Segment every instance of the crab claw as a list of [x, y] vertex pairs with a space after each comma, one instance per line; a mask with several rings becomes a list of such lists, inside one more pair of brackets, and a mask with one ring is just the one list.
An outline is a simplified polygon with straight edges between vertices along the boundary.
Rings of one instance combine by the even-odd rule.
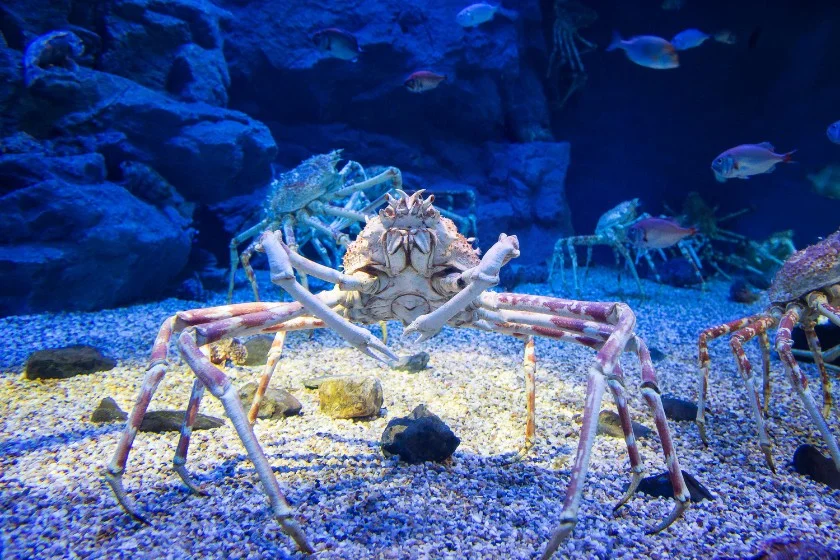
[[369, 331], [351, 324], [355, 328], [347, 335], [343, 336], [348, 343], [363, 353], [386, 365], [390, 366], [399, 360], [399, 356], [395, 354], [378, 338]]
[[[404, 329], [401, 338], [405, 342], [417, 344], [428, 340], [436, 335], [440, 332], [440, 329], [430, 328], [427, 324], [427, 322], [423, 320], [428, 315], [422, 315], [416, 319]], [[414, 334], [415, 338], [411, 339]]]

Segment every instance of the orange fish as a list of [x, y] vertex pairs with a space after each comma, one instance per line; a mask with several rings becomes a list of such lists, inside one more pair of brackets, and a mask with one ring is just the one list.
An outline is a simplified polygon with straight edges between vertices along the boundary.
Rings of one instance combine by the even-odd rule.
[[679, 58], [674, 45], [661, 37], [651, 36], [638, 36], [625, 40], [615, 31], [611, 44], [607, 47], [606, 51], [624, 50], [628, 59], [641, 66], [656, 69], [670, 69], [679, 67]]
[[407, 89], [412, 92], [418, 93], [431, 90], [437, 88], [439, 84], [447, 80], [447, 76], [438, 74], [434, 72], [425, 70], [421, 70], [413, 73], [405, 80], [404, 84]]

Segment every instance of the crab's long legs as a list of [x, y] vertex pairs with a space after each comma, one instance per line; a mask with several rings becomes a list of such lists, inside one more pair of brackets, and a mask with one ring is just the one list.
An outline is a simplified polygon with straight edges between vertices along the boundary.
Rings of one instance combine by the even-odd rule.
[[114, 454], [105, 471], [105, 478], [124, 510], [137, 520], [147, 522], [139, 513], [125, 492], [122, 482], [122, 478], [132, 445], [153, 395], [166, 372], [169, 343], [173, 334], [187, 326], [271, 310], [285, 309], [297, 304], [269, 303], [245, 303], [181, 312], [164, 320], [153, 345], [150, 362], [133, 409], [129, 416]]
[[205, 495], [204, 491], [193, 479], [185, 467], [192, 430], [199, 408], [201, 401], [205, 391], [205, 386], [200, 379], [195, 378], [190, 398], [186, 411], [184, 421], [181, 428], [180, 435], [173, 463], [173, 468], [188, 488], [193, 492], [200, 495]]
[[631, 499], [644, 476], [645, 472], [637, 446], [629, 410], [623, 373], [620, 363], [616, 362], [613, 375], [608, 378], [608, 385], [611, 390], [617, 409], [628, 453], [631, 469], [631, 481], [625, 494], [614, 507], [614, 512]]
[[771, 396], [770, 361], [770, 356], [771, 348], [768, 334], [765, 330], [759, 333], [759, 343], [762, 357], [763, 401], [763, 411], [766, 417], [769, 411], [769, 403]]
[[235, 280], [235, 273], [239, 264], [239, 256], [237, 250], [238, 245], [244, 241], [255, 236], [267, 228], [272, 223], [269, 219], [264, 219], [257, 224], [238, 234], [231, 240], [229, 245], [230, 261], [230, 273], [228, 295], [227, 300], [229, 304], [232, 300]]
[[362, 191], [392, 179], [393, 183], [392, 189], [402, 189], [402, 179], [400, 170], [395, 167], [390, 167], [379, 174], [364, 181], [345, 187], [334, 192], [332, 198], [341, 198], [348, 196], [357, 191]]
[[535, 390], [536, 360], [534, 336], [527, 336], [525, 340], [523, 360], [523, 367], [525, 380], [526, 400], [526, 419], [525, 444], [519, 456], [524, 456], [532, 448], [535, 442], [535, 432], [536, 428], [535, 415]]
[[198, 378], [222, 404], [228, 417], [231, 421], [246, 449], [270, 502], [274, 514], [281, 526], [282, 530], [294, 540], [301, 551], [310, 553], [314, 551], [304, 535], [300, 527], [293, 517], [294, 513], [281, 492], [270, 465], [248, 421], [236, 390], [227, 376], [204, 356], [197, 345], [195, 331], [187, 330], [179, 336], [179, 346], [183, 356]]
[[802, 328], [809, 346], [814, 361], [818, 368], [820, 375], [823, 394], [823, 405], [822, 414], [824, 418], [829, 419], [833, 403], [831, 380], [826, 369], [821, 347], [820, 342], [815, 330], [815, 323], [812, 321], [807, 321], [802, 323]]
[[761, 408], [761, 404], [757, 388], [758, 381], [753, 375], [751, 364], [743, 349], [743, 345], [761, 333], [765, 333], [776, 324], [776, 319], [771, 316], [764, 316], [735, 332], [730, 339], [730, 344], [732, 351], [736, 358], [739, 372], [741, 376], [748, 394], [750, 408], [758, 433], [760, 446], [764, 454], [768, 466], [775, 474], [776, 470], [772, 455], [772, 446], [766, 430], [764, 419]]
[[698, 395], [698, 409], [696, 421], [701, 439], [705, 445], [709, 445], [705, 429], [705, 404], [708, 392], [710, 361], [708, 349], [708, 343], [733, 331], [745, 327], [765, 315], [757, 314], [752, 316], [736, 320], [704, 330], [699, 336], [698, 343], [699, 370], [697, 391]]
[[825, 420], [822, 416], [815, 401], [808, 388], [808, 381], [794, 357], [791, 351], [793, 342], [791, 332], [800, 320], [804, 311], [803, 307], [798, 304], [791, 304], [786, 309], [780, 321], [775, 342], [776, 349], [788, 373], [792, 386], [799, 395], [807, 412], [820, 432], [836, 467], [840, 470], [840, 449]]

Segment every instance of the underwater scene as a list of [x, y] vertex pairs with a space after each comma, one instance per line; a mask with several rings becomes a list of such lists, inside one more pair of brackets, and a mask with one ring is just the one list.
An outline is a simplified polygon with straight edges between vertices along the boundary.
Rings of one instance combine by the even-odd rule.
[[665, 559], [840, 560], [840, 3], [826, 0], [429, 0], [2, 0], [0, 12], [0, 558], [158, 559]]

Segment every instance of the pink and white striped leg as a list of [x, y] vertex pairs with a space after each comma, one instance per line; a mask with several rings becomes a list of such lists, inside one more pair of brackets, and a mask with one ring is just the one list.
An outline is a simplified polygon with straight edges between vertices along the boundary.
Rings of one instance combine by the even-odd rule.
[[301, 551], [309, 553], [314, 552], [294, 517], [294, 513], [282, 493], [272, 471], [269, 463], [255, 435], [240, 401], [237, 391], [228, 377], [201, 352], [197, 343], [195, 330], [190, 329], [183, 332], [179, 338], [179, 345], [182, 355], [197, 377], [222, 404], [228, 417], [231, 421], [246, 449], [269, 500], [272, 510], [280, 525], [283, 532], [293, 539]]
[[206, 495], [206, 493], [200, 485], [196, 483], [185, 467], [190, 440], [194, 423], [199, 409], [200, 403], [205, 391], [205, 386], [197, 377], [194, 381], [190, 399], [186, 410], [184, 421], [181, 428], [180, 435], [173, 462], [173, 468], [188, 488], [194, 493], [200, 495]]
[[821, 414], [815, 401], [808, 388], [808, 381], [792, 354], [792, 330], [799, 322], [805, 309], [799, 304], [791, 304], [786, 309], [780, 321], [775, 342], [776, 349], [784, 365], [794, 389], [799, 395], [804, 407], [821, 434], [836, 467], [840, 470], [840, 449], [825, 420]]
[[771, 396], [770, 361], [771, 346], [768, 333], [765, 331], [759, 333], [759, 342], [762, 358], [763, 399], [763, 412], [766, 418], [769, 411], [769, 404]]
[[704, 330], [699, 336], [698, 341], [699, 374], [698, 379], [698, 409], [696, 422], [703, 445], [708, 445], [708, 441], [705, 428], [705, 412], [709, 381], [710, 359], [708, 348], [708, 343], [735, 330], [740, 329], [763, 316], [761, 313], [752, 316], [736, 320]]
[[776, 318], [769, 316], [765, 316], [758, 319], [747, 326], [735, 332], [730, 339], [730, 344], [732, 351], [736, 358], [739, 372], [741, 376], [748, 394], [750, 410], [754, 420], [759, 438], [760, 447], [764, 454], [767, 465], [775, 474], [776, 470], [772, 454], [772, 445], [767, 434], [759, 396], [757, 388], [758, 380], [754, 377], [751, 364], [743, 349], [743, 345], [757, 336], [761, 333], [765, 333], [776, 325]]
[[819, 339], [816, 333], [814, 321], [808, 321], [801, 326], [803, 330], [815, 363], [817, 365], [820, 375], [823, 394], [823, 405], [822, 414], [824, 418], [829, 419], [833, 403], [831, 380], [827, 372]]

